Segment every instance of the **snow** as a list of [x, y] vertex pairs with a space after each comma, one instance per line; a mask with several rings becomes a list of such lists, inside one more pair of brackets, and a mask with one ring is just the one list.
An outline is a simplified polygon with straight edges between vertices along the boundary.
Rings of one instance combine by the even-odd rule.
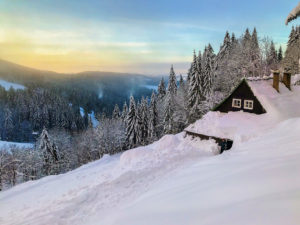
[[46, 224], [65, 225], [150, 225], [173, 225], [192, 224], [215, 225], [223, 224], [240, 225], [263, 225], [267, 224], [278, 225], [298, 225], [300, 220], [300, 181], [299, 176], [300, 162], [300, 86], [293, 86], [292, 93], [280, 84], [280, 94], [273, 90], [270, 81], [251, 81], [249, 84], [266, 109], [266, 114], [258, 115], [242, 112], [223, 113], [211, 112], [188, 128], [192, 130], [204, 132], [215, 136], [222, 135], [234, 139], [234, 144], [231, 150], [217, 156], [218, 148], [213, 140], [202, 141], [196, 138], [187, 137], [182, 133], [175, 135], [167, 135], [158, 141], [148, 146], [136, 148], [114, 156], [105, 156], [101, 159], [83, 166], [66, 174], [46, 177], [42, 179], [21, 184], [0, 193], [0, 224], [9, 225], [42, 225]]
[[25, 89], [25, 86], [15, 83], [10, 82], [0, 79], [0, 86], [4, 87], [7, 92], [10, 88], [16, 89], [14, 90], [20, 90], [18, 89], [23, 90]]
[[291, 84], [294, 85], [298, 82], [300, 81], [300, 74], [296, 74], [296, 75], [291, 76]]
[[81, 106], [80, 109], [80, 113], [81, 117], [84, 117], [85, 112], [83, 108]]
[[97, 127], [99, 125], [99, 121], [96, 119], [95, 112], [93, 111], [89, 114], [88, 114], [91, 118], [91, 120], [93, 127]]
[[14, 142], [0, 141], [0, 150], [3, 149], [9, 150], [10, 149], [13, 147], [16, 148], [33, 148], [34, 145], [31, 143], [22, 143]]
[[[90, 113], [88, 113], [88, 116], [91, 117], [91, 120], [93, 127], [97, 127], [99, 123], [100, 122], [96, 119], [95, 112], [93, 111]], [[84, 108], [80, 107], [80, 113], [81, 117], [84, 117], [85, 112]]]
[[188, 138], [184, 138], [184, 134], [181, 133], [174, 136], [169, 134], [159, 141], [151, 145], [130, 150], [122, 154], [111, 156], [105, 156], [96, 162], [90, 163], [68, 173], [56, 176], [49, 176], [36, 181], [31, 181], [18, 185], [11, 189], [0, 193], [0, 220], [1, 224], [20, 224], [24, 225], [28, 224], [32, 225], [39, 224], [93, 224], [93, 220], [89, 221], [87, 220], [100, 216], [95, 224], [100, 224], [99, 219], [104, 225], [107, 218], [102, 217], [107, 213], [111, 213], [131, 199], [135, 199], [144, 192], [154, 183], [176, 168], [179, 168], [196, 158], [200, 160], [216, 154], [217, 146], [213, 140], [208, 141], [192, 140]]

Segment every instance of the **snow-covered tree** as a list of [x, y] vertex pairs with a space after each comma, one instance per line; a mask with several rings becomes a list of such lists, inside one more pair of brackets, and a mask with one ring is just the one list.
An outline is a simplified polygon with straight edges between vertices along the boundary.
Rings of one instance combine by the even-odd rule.
[[300, 73], [300, 26], [296, 27], [295, 29], [293, 26], [290, 34], [288, 43], [287, 48], [285, 52], [285, 56], [283, 60], [283, 66], [285, 70], [290, 72], [293, 74], [295, 74]]
[[164, 116], [164, 122], [163, 120], [164, 126], [164, 132], [167, 133], [173, 133], [175, 128], [174, 115], [173, 116], [175, 109], [175, 100], [177, 92], [177, 84], [176, 77], [172, 64], [170, 71], [169, 79], [166, 97], [165, 99]]
[[280, 46], [278, 51], [277, 58], [278, 62], [280, 63], [282, 61], [283, 57], [282, 47]]
[[130, 97], [130, 102], [128, 112], [126, 119], [126, 141], [128, 145], [129, 149], [131, 147], [134, 147], [138, 142], [138, 135], [139, 135], [137, 131], [137, 113], [136, 104], [133, 96]]
[[199, 53], [198, 57], [198, 61], [197, 59], [195, 51], [194, 52], [191, 73], [190, 83], [188, 91], [188, 106], [190, 114], [189, 117], [189, 121], [192, 122], [201, 117], [201, 103], [204, 99], [203, 92], [203, 72], [201, 62], [201, 53]]
[[115, 106], [112, 114], [112, 118], [115, 119], [119, 119], [120, 115], [120, 110], [118, 104], [115, 104]]
[[121, 115], [122, 120], [125, 120], [128, 112], [128, 107], [126, 102], [125, 100], [123, 107]]
[[43, 168], [44, 172], [46, 175], [55, 174], [58, 172], [59, 160], [58, 150], [55, 144], [51, 141], [48, 133], [46, 129], [47, 128], [44, 128], [41, 134], [40, 138], [39, 151], [42, 153], [44, 161]]
[[176, 75], [173, 68], [173, 65], [172, 65], [170, 70], [169, 79], [167, 91], [168, 93], [169, 94], [173, 96], [176, 95], [177, 91], [177, 84]]
[[139, 110], [140, 125], [139, 128], [141, 144], [144, 145], [146, 145], [148, 142], [148, 137], [149, 127], [148, 129], [149, 118], [148, 111], [149, 113], [148, 106], [148, 99], [145, 99], [143, 96], [142, 98]]
[[277, 66], [277, 55], [274, 43], [275, 42], [271, 41], [270, 49], [268, 53], [267, 59], [267, 63], [269, 67], [270, 68], [274, 70], [274, 69], [278, 69]]
[[157, 139], [158, 138], [158, 134], [157, 127], [159, 122], [158, 119], [157, 105], [156, 96], [154, 92], [152, 92], [151, 100], [150, 104], [149, 117], [149, 129], [148, 134], [149, 132], [149, 137], [150, 141], [153, 141]]
[[163, 76], [159, 84], [158, 89], [158, 96], [159, 98], [163, 98], [166, 94], [166, 89], [165, 84]]

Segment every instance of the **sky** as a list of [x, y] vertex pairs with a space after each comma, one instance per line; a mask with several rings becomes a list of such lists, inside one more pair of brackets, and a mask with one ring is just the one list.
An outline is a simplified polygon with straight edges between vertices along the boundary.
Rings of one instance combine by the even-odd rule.
[[285, 19], [290, 11], [298, 4], [298, 0], [205, 0], [81, 0], [0, 0], [0, 58], [33, 68], [68, 73], [72, 73], [84, 71], [105, 71], [138, 73], [152, 75], [167, 74], [172, 63], [177, 73], [186, 73], [192, 59], [193, 50], [202, 51], [209, 42], [217, 53], [227, 30], [235, 33], [239, 38], [248, 26], [251, 31], [255, 26], [260, 37], [268, 36], [273, 39], [277, 47], [286, 45], [292, 25], [300, 24], [299, 19], [286, 26], [284, 25]]

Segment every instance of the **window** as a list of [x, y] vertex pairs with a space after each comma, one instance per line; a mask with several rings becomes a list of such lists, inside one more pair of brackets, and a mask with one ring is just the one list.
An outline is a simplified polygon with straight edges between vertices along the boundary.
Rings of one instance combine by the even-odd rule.
[[253, 100], [244, 100], [244, 109], [247, 109], [252, 110], [253, 108]]
[[241, 99], [237, 99], [233, 98], [232, 103], [232, 107], [237, 108], [241, 108]]

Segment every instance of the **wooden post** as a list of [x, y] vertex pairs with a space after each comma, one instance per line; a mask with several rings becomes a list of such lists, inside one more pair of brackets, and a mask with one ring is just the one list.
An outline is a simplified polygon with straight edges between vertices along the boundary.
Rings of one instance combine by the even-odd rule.
[[288, 89], [291, 90], [291, 73], [285, 72], [284, 73], [283, 78], [283, 82]]
[[273, 71], [273, 88], [279, 92], [279, 79], [280, 75], [279, 71]]

